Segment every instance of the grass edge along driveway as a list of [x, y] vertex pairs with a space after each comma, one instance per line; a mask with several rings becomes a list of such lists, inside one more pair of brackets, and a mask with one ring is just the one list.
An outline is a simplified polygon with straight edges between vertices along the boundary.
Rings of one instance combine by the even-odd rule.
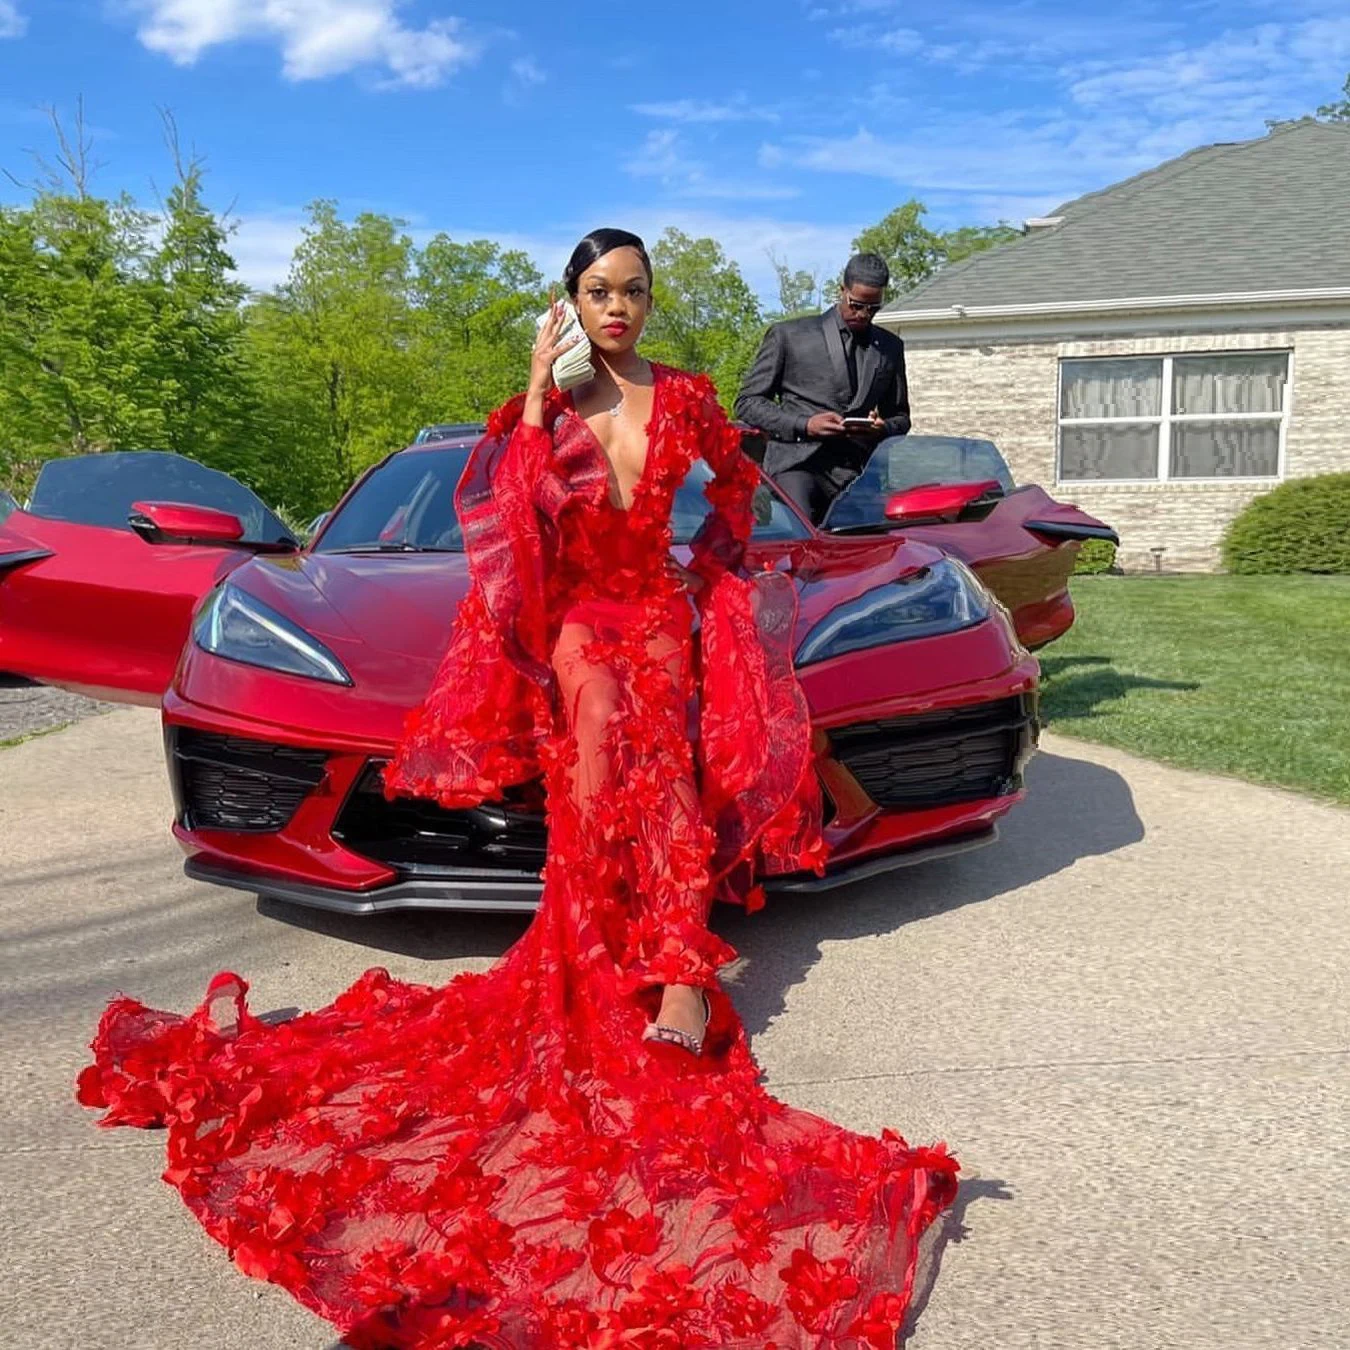
[[1068, 635], [1040, 653], [1044, 678], [1042, 715], [1053, 731], [1109, 745], [1173, 765], [1301, 791], [1350, 805], [1350, 577], [1280, 576], [1189, 576], [1075, 577], [1070, 586], [1079, 617]]

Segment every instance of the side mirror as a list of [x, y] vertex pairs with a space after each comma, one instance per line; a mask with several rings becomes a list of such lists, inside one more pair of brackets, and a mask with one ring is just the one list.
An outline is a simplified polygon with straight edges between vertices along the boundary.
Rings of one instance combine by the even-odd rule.
[[185, 543], [224, 544], [237, 543], [244, 536], [244, 525], [237, 516], [212, 508], [188, 504], [167, 502], [135, 502], [127, 521], [132, 529], [149, 543]]
[[887, 500], [884, 510], [886, 519], [894, 523], [952, 523], [981, 520], [988, 516], [1006, 494], [998, 480], [982, 480], [976, 482], [949, 484], [927, 484], [909, 488], [894, 494]]

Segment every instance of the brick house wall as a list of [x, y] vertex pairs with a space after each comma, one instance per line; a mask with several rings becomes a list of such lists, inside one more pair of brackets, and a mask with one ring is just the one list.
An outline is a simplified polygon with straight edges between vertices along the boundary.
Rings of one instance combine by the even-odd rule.
[[1107, 335], [1056, 333], [960, 338], [948, 332], [926, 339], [918, 325], [899, 328], [905, 340], [914, 433], [985, 436], [1000, 446], [1018, 482], [1036, 482], [1113, 525], [1121, 535], [1120, 565], [1130, 571], [1154, 568], [1153, 548], [1162, 547], [1161, 564], [1166, 570], [1218, 570], [1220, 541], [1229, 522], [1247, 503], [1275, 485], [1274, 481], [1224, 483], [1171, 481], [1108, 485], [1079, 481], [1056, 483], [1058, 366], [1061, 357], [1157, 355], [1186, 352], [1275, 349], [1292, 351], [1284, 477], [1350, 471], [1350, 320], [1214, 332], [1198, 315], [1196, 330], [1136, 331]]

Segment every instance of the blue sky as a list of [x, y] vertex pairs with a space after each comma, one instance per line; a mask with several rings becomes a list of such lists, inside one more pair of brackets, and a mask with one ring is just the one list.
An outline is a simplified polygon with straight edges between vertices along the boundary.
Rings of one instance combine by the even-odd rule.
[[[1298, 116], [1335, 96], [1350, 67], [1350, 9], [1345, 0], [1122, 0], [1099, 16], [1084, 1], [684, 0], [680, 5], [545, 5], [523, 0], [508, 8], [450, 0], [0, 0], [0, 167], [22, 176], [31, 168], [26, 149], [51, 147], [40, 106], [53, 104], [68, 115], [81, 94], [103, 166], [95, 187], [152, 199], [169, 174], [157, 108], [172, 109], [184, 139], [207, 158], [210, 197], [239, 223], [233, 247], [245, 278], [263, 286], [283, 276], [308, 200], [335, 197], [345, 213], [368, 208], [405, 217], [414, 235], [488, 236], [526, 248], [554, 276], [575, 238], [597, 224], [621, 224], [654, 238], [667, 225], [718, 238], [761, 292], [771, 293], [771, 253], [798, 267], [834, 273], [856, 232], [911, 195], [924, 200], [938, 226], [1023, 219], [1200, 144], [1262, 135], [1264, 118]], [[21, 200], [21, 191], [0, 179], [0, 200]]]

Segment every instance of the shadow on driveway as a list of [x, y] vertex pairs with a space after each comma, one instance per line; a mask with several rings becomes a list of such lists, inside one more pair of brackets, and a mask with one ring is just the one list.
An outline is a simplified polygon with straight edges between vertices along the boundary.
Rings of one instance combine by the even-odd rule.
[[[736, 985], [735, 1002], [751, 1035], [763, 1031], [784, 1008], [787, 994], [819, 960], [821, 942], [887, 934], [906, 924], [1026, 886], [1068, 868], [1079, 858], [1109, 853], [1138, 842], [1144, 834], [1126, 781], [1116, 772], [1086, 761], [1042, 752], [1029, 766], [1027, 799], [1006, 818], [1000, 842], [976, 852], [923, 864], [823, 894], [773, 896], [766, 909], [752, 916], [728, 905], [714, 909], [712, 925], [752, 963], [753, 975]], [[434, 961], [500, 955], [524, 932], [531, 916], [417, 911], [361, 917], [316, 910], [260, 898], [259, 913], [300, 928], [381, 951]]]

